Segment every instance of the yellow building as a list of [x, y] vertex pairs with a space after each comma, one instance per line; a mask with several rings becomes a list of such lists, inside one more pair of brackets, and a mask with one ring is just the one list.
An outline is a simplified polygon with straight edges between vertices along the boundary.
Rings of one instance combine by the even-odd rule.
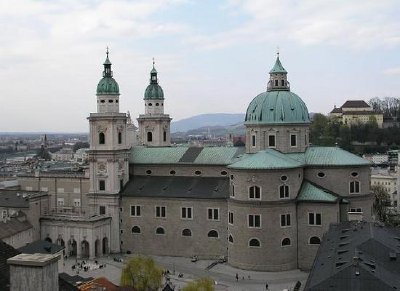
[[371, 120], [376, 120], [379, 128], [383, 128], [383, 114], [375, 113], [370, 105], [369, 105], [363, 100], [348, 100], [339, 108], [335, 107], [330, 113], [330, 117], [335, 117], [341, 120], [343, 124], [347, 124], [349, 127], [353, 124], [364, 124]]

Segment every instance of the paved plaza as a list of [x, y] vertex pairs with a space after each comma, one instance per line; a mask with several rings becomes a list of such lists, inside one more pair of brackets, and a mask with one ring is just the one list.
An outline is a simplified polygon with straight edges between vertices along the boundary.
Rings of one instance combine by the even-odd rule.
[[[175, 290], [179, 290], [185, 286], [188, 282], [201, 277], [211, 277], [216, 283], [215, 290], [244, 291], [266, 291], [265, 285], [268, 283], [270, 291], [292, 290], [296, 282], [300, 280], [303, 288], [309, 274], [298, 270], [282, 272], [265, 272], [247, 271], [231, 267], [225, 263], [216, 265], [209, 270], [206, 268], [214, 261], [206, 260], [200, 260], [196, 262], [191, 262], [190, 258], [174, 257], [165, 257], [153, 256], [156, 262], [164, 268], [169, 270], [171, 282], [176, 286]], [[79, 269], [78, 274], [83, 277], [105, 277], [119, 286], [120, 280], [120, 275], [125, 261], [133, 255], [115, 256], [97, 259], [99, 264], [105, 264], [105, 268], [85, 271]], [[67, 259], [65, 263], [64, 271], [71, 275], [76, 275], [78, 271], [71, 268], [76, 263], [76, 259]], [[114, 257], [122, 258], [124, 262], [115, 262]], [[236, 280], [236, 274], [238, 274], [238, 280]], [[89, 261], [91, 264], [95, 261]], [[181, 278], [179, 274], [183, 275]]]

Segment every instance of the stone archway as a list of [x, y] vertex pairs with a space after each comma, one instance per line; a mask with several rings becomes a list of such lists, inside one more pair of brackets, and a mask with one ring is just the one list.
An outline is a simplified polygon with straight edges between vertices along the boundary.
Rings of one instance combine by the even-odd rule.
[[72, 237], [68, 242], [68, 256], [77, 256], [77, 243]]
[[108, 242], [108, 238], [106, 237], [104, 237], [102, 241], [102, 251], [103, 255], [107, 255], [109, 253]]
[[99, 257], [101, 255], [100, 250], [101, 250], [100, 241], [99, 239], [96, 239], [95, 244], [95, 257]]
[[89, 242], [85, 240], [84, 239], [81, 243], [81, 257], [84, 258], [89, 258], [90, 255]]

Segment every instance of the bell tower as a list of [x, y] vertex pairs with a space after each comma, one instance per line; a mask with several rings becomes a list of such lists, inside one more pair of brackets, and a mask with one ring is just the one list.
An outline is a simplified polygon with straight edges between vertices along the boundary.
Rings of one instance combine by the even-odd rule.
[[99, 81], [97, 88], [97, 113], [91, 113], [88, 118], [90, 127], [90, 148], [89, 152], [90, 174], [89, 207], [92, 215], [102, 215], [106, 217], [111, 217], [111, 236], [109, 240], [110, 245], [108, 246], [111, 252], [120, 252], [119, 228], [119, 193], [129, 179], [129, 162], [130, 144], [127, 132], [127, 114], [119, 112], [119, 88], [118, 84], [113, 77], [108, 49], [107, 54], [104, 64], [103, 78]]
[[148, 146], [170, 146], [170, 125], [171, 119], [168, 114], [164, 114], [164, 106], [165, 102], [163, 89], [161, 87], [158, 83], [158, 73], [155, 68], [155, 64], [153, 59], [153, 67], [150, 73], [150, 83], [147, 87], [144, 94], [145, 108], [145, 114], [140, 115], [138, 119], [140, 139], [140, 144]]

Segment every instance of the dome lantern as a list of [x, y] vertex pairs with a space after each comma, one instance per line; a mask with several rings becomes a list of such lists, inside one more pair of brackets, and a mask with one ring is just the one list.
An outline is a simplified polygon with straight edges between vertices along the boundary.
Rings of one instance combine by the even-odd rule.
[[287, 80], [287, 72], [284, 68], [280, 61], [279, 56], [279, 51], [277, 54], [277, 58], [274, 67], [269, 71], [270, 77], [267, 87], [267, 91], [273, 91], [277, 90], [284, 91], [290, 91], [290, 84]]
[[113, 77], [113, 73], [111, 69], [112, 64], [109, 59], [109, 52], [107, 47], [106, 55], [106, 59], [103, 64], [104, 68], [103, 73], [103, 77], [99, 82], [97, 86], [97, 95], [119, 95], [119, 86], [118, 84]]
[[158, 73], [156, 69], [155, 68], [155, 62], [153, 58], [153, 67], [151, 71], [150, 72], [150, 83], [147, 87], [144, 94], [144, 100], [164, 100], [164, 95], [163, 90], [159, 84], [158, 83]]

